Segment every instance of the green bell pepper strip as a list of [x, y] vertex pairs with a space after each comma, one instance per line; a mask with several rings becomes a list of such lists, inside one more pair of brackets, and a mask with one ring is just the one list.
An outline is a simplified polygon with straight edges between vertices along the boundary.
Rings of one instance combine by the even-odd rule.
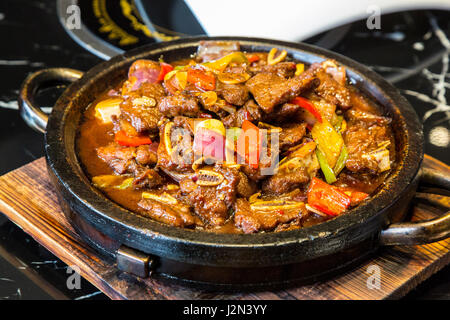
[[334, 168], [334, 173], [336, 176], [344, 169], [346, 161], [348, 157], [348, 152], [346, 147], [344, 143], [342, 146], [341, 152], [337, 160], [336, 164]]
[[336, 176], [332, 169], [328, 164], [326, 157], [322, 151], [318, 148], [317, 147], [316, 152], [316, 153], [321, 169], [328, 184], [331, 184], [337, 181]]

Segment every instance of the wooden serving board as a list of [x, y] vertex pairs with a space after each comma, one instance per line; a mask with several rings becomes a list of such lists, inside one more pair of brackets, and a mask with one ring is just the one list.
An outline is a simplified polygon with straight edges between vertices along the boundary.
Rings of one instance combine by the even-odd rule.
[[[310, 285], [276, 291], [236, 293], [208, 292], [150, 278], [141, 279], [119, 271], [112, 265], [107, 263], [77, 235], [64, 216], [58, 204], [54, 190], [48, 178], [44, 157], [0, 177], [0, 211], [29, 234], [38, 242], [70, 266], [77, 266], [80, 270], [80, 274], [112, 299], [382, 299], [402, 297], [413, 288], [449, 263], [450, 259], [450, 239], [427, 245], [420, 246], [384, 247], [370, 260], [347, 272], [328, 280]], [[413, 210], [413, 219], [428, 219], [436, 216], [440, 212], [416, 200]], [[450, 167], [426, 155], [424, 165], [440, 170], [450, 172]], [[380, 273], [379, 287], [368, 278], [373, 274], [374, 266]], [[428, 194], [425, 198], [433, 200]], [[373, 286], [367, 286], [368, 280]]]

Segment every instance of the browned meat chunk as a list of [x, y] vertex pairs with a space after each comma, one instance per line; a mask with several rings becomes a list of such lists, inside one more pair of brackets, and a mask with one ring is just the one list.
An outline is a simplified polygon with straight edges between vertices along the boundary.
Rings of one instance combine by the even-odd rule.
[[300, 106], [295, 104], [285, 103], [285, 104], [275, 107], [273, 111], [271, 113], [264, 115], [264, 121], [275, 122], [280, 122], [291, 121], [295, 120], [299, 118], [299, 115], [302, 110]]
[[346, 168], [353, 172], [367, 172], [375, 174], [380, 171], [380, 158], [374, 156], [374, 152], [384, 148], [390, 144], [389, 119], [369, 113], [351, 109], [347, 112], [348, 122], [348, 128], [344, 133], [344, 141], [347, 147], [349, 156], [346, 162]]
[[[237, 199], [235, 206], [235, 225], [245, 233], [254, 233], [260, 231], [270, 231], [282, 224], [291, 222], [295, 220], [299, 221], [303, 216], [307, 214], [307, 211], [303, 203], [295, 203], [295, 207], [291, 209], [284, 209], [282, 201], [279, 203], [269, 203], [265, 206], [259, 205], [260, 206], [252, 205], [245, 199]], [[273, 209], [269, 208], [273, 205]]]
[[241, 108], [236, 111], [236, 112], [229, 115], [222, 119], [223, 122], [226, 127], [241, 127], [244, 120], [255, 121], [260, 121], [262, 118], [262, 111], [256, 103], [251, 99]]
[[195, 98], [190, 96], [186, 96], [182, 94], [176, 94], [172, 96], [163, 97], [158, 105], [159, 111], [166, 116], [173, 117], [181, 115], [193, 117], [197, 116], [200, 111], [200, 108], [198, 102]]
[[146, 167], [140, 165], [134, 162], [130, 162], [129, 170], [134, 174], [133, 186], [136, 188], [153, 188], [162, 184], [164, 180], [154, 169], [150, 169]]
[[151, 145], [142, 145], [136, 148], [136, 155], [135, 157], [137, 162], [142, 165], [156, 164], [157, 162], [157, 151], [158, 143], [154, 143]]
[[158, 123], [162, 115], [156, 107], [148, 107], [137, 105], [133, 105], [132, 102], [127, 100], [120, 105], [121, 113], [119, 118], [120, 128], [133, 135], [133, 130], [128, 127], [130, 124], [134, 129], [136, 133], [149, 132], [156, 132], [158, 129]]
[[130, 160], [131, 161], [134, 159], [135, 149], [134, 147], [123, 147], [118, 145], [114, 143], [112, 143], [104, 147], [97, 148], [97, 155], [104, 161], [118, 174], [123, 174], [127, 172]]
[[301, 123], [299, 124], [290, 124], [286, 126], [283, 126], [279, 136], [279, 145], [281, 150], [285, 150], [294, 146], [300, 143], [306, 132], [306, 125], [305, 123]]
[[275, 74], [263, 72], [256, 75], [247, 81], [246, 84], [259, 106], [267, 113], [272, 112], [275, 106], [289, 101], [300, 94], [303, 91], [316, 84], [316, 79], [313, 72], [308, 70], [297, 76], [290, 79], [285, 79]]
[[290, 78], [294, 76], [296, 69], [296, 64], [293, 62], [281, 62], [274, 65], [269, 65], [263, 66], [261, 70], [262, 72], [266, 72], [273, 73], [281, 77], [286, 78]]
[[198, 47], [197, 52], [197, 57], [201, 62], [205, 62], [218, 59], [232, 52], [240, 50], [240, 46], [239, 42], [229, 41], [201, 41]]
[[223, 178], [223, 180], [220, 184], [208, 186], [198, 184], [201, 177], [195, 175], [185, 179], [180, 182], [180, 190], [186, 196], [186, 201], [193, 205], [196, 214], [204, 221], [208, 224], [214, 226], [219, 226], [224, 224], [229, 217], [230, 210], [236, 198], [236, 191], [239, 180], [239, 175], [237, 169], [225, 168], [218, 165], [212, 169], [208, 169], [220, 174]]
[[309, 182], [310, 178], [307, 172], [307, 168], [300, 168], [288, 173], [278, 174], [278, 173], [270, 177], [270, 178], [263, 182], [262, 190], [269, 193], [276, 194], [282, 194], [290, 191], [296, 188], [305, 183]]
[[256, 193], [257, 191], [257, 186], [255, 182], [251, 180], [249, 180], [246, 174], [242, 172], [239, 172], [239, 182], [237, 186], [237, 194], [243, 197], [247, 198]]
[[118, 174], [132, 173], [134, 177], [133, 186], [140, 188], [146, 187], [151, 188], [160, 185], [163, 181], [160, 175], [154, 170], [147, 167], [147, 165], [154, 164], [156, 163], [156, 155], [152, 149], [153, 147], [149, 145], [136, 147], [123, 147], [113, 143], [112, 143], [104, 147], [97, 148], [97, 155], [104, 161]]
[[231, 104], [239, 106], [241, 106], [245, 104], [249, 98], [249, 92], [247, 88], [243, 85], [241, 84], [223, 84], [219, 82], [218, 88], [217, 89], [217, 93], [221, 96], [222, 96], [224, 100]]
[[262, 190], [270, 194], [281, 194], [286, 193], [300, 187], [310, 181], [311, 178], [315, 176], [319, 168], [319, 164], [314, 151], [316, 146], [314, 142], [308, 142], [299, 147], [280, 162], [276, 173], [263, 182], [262, 186]]
[[160, 84], [143, 83], [139, 89], [128, 94], [124, 102], [120, 105], [121, 113], [117, 122], [119, 129], [127, 132], [128, 134], [133, 135], [144, 132], [157, 132], [158, 128], [158, 122], [162, 116], [162, 115], [156, 107], [157, 104], [164, 95], [164, 89]]
[[[188, 118], [179, 117], [178, 120], [179, 127], [172, 122], [167, 123], [160, 128], [160, 133], [161, 141], [159, 144], [157, 152], [158, 158], [157, 166], [166, 170], [166, 171], [187, 172], [192, 171], [191, 167], [194, 161], [192, 131], [183, 127], [183, 124], [179, 122]], [[165, 131], [168, 130], [168, 135], [166, 138]], [[171, 140], [166, 144], [166, 139]], [[168, 146], [171, 150], [166, 150]]]
[[191, 226], [195, 224], [195, 219], [189, 211], [189, 206], [178, 206], [174, 207], [149, 199], [142, 199], [138, 204], [139, 207], [143, 209], [145, 214], [152, 218], [156, 220], [173, 226], [182, 227], [186, 227]]
[[320, 83], [315, 90], [317, 94], [329, 102], [333, 104], [338, 105], [342, 108], [348, 108], [351, 106], [350, 99], [350, 91], [343, 85], [337, 82], [332, 76], [321, 69], [316, 74], [320, 82]]

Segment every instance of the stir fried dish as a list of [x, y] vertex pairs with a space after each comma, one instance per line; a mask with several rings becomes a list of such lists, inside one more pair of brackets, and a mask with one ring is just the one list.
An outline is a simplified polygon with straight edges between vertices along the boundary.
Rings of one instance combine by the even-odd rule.
[[215, 232], [240, 233], [277, 232], [310, 226], [343, 214], [366, 200], [381, 187], [395, 162], [395, 147], [389, 119], [377, 105], [348, 81], [345, 68], [333, 60], [307, 65], [290, 57], [285, 50], [274, 48], [268, 52], [244, 52], [238, 42], [216, 42], [206, 41], [201, 43], [196, 54], [179, 61], [165, 61], [137, 60], [130, 66], [127, 79], [101, 96], [86, 109], [77, 137], [77, 151], [81, 162], [93, 185], [118, 204], [138, 214], [172, 226]]

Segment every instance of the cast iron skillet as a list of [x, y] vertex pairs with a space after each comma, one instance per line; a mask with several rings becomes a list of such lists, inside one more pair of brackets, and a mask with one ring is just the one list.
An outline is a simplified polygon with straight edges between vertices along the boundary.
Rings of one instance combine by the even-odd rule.
[[[305, 44], [239, 37], [201, 37], [154, 44], [133, 50], [94, 67], [86, 73], [64, 68], [42, 70], [30, 75], [24, 82], [19, 101], [22, 116], [32, 128], [45, 133], [45, 148], [48, 171], [58, 194], [63, 210], [74, 226], [89, 243], [116, 261], [120, 269], [146, 276], [153, 270], [153, 276], [162, 275], [203, 283], [234, 286], [263, 285], [293, 281], [306, 281], [338, 271], [354, 262], [359, 261], [382, 245], [406, 245], [433, 242], [450, 236], [450, 212], [437, 219], [416, 223], [408, 222], [398, 223], [404, 218], [420, 178], [449, 189], [450, 179], [430, 170], [420, 171], [423, 154], [423, 138], [422, 127], [414, 110], [400, 92], [377, 74], [357, 62], [335, 53]], [[172, 227], [140, 216], [115, 204], [92, 186], [80, 166], [75, 149], [77, 129], [84, 110], [97, 96], [126, 78], [127, 70], [133, 61], [144, 58], [156, 60], [162, 55], [169, 62], [186, 57], [195, 52], [200, 40], [238, 40], [245, 51], [268, 51], [273, 47], [286, 50], [294, 58], [307, 63], [319, 62], [327, 58], [335, 59], [346, 68], [348, 77], [354, 85], [378, 102], [392, 119], [397, 151], [396, 166], [381, 189], [369, 200], [345, 214], [321, 224], [297, 230], [276, 233], [244, 234], [216, 234]], [[73, 82], [58, 99], [49, 118], [33, 103], [33, 96], [44, 83], [57, 80]]]

